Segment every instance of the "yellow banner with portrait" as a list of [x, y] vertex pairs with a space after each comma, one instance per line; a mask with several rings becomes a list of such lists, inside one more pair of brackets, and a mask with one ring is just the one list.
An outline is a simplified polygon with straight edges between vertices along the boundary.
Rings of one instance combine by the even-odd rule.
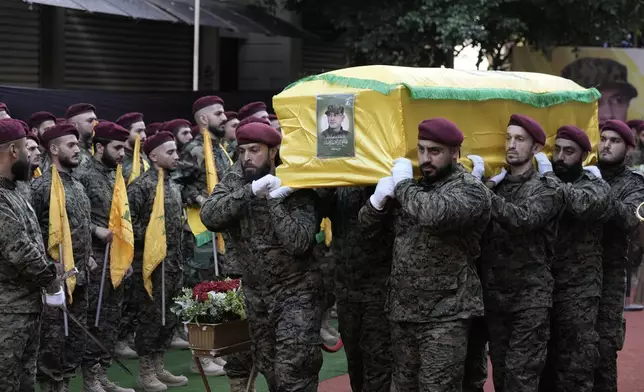
[[415, 163], [417, 176], [417, 143], [418, 125], [422, 120], [435, 117], [444, 117], [456, 123], [465, 135], [460, 162], [470, 169], [472, 164], [465, 157], [469, 154], [481, 155], [486, 161], [486, 176], [496, 174], [505, 162], [505, 133], [510, 116], [515, 113], [525, 114], [537, 120], [547, 132], [546, 152], [551, 152], [556, 131], [561, 125], [574, 125], [587, 131], [593, 146], [598, 143], [597, 100], [600, 94], [594, 89], [586, 89], [564, 78], [535, 73], [480, 71], [462, 71], [449, 69], [384, 66], [366, 66], [343, 69], [305, 78], [292, 84], [273, 98], [273, 106], [279, 119], [283, 134], [280, 156], [283, 163], [276, 170], [284, 185], [296, 188], [345, 186], [375, 184], [382, 177], [389, 176], [393, 160], [399, 157], [407, 157]]
[[517, 71], [540, 72], [564, 77], [570, 79], [583, 87], [596, 87], [602, 95], [598, 105], [599, 122], [610, 119], [617, 119], [623, 121], [634, 119], [644, 119], [644, 49], [581, 47], [577, 48], [569, 47], [555, 47], [549, 59], [542, 53], [526, 47], [518, 47], [513, 49], [512, 62], [512, 69]]

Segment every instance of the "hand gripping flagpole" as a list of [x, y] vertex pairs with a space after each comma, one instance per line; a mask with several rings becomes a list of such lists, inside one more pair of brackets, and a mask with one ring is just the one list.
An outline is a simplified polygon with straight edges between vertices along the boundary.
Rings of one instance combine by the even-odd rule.
[[[67, 313], [63, 313], [64, 333], [64, 337], [68, 337], [69, 333], [68, 322], [68, 318]], [[63, 251], [62, 244], [58, 244], [59, 261], [63, 266], [63, 270], [64, 268], [63, 255]], [[67, 294], [65, 279], [63, 279], [63, 291]]]
[[104, 290], [107, 268], [109, 258], [110, 242], [106, 246], [101, 281], [99, 292], [98, 304], [96, 312], [95, 321], [94, 325], [97, 327], [99, 326], [99, 322]]
[[217, 244], [217, 235], [216, 233], [212, 233], [213, 252], [215, 276], [218, 277], [219, 275], [218, 259]]

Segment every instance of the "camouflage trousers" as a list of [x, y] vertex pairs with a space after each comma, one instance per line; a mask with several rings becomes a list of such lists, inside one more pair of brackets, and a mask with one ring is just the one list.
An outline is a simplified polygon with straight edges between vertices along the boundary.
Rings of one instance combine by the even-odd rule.
[[595, 372], [593, 392], [617, 392], [617, 352], [623, 348], [625, 336], [625, 320], [623, 316], [626, 274], [624, 269], [614, 268], [604, 268], [603, 285], [596, 325], [596, 330], [599, 336], [599, 361]]
[[164, 353], [169, 348], [179, 321], [178, 317], [170, 309], [173, 303], [173, 298], [179, 295], [182, 288], [183, 278], [183, 270], [175, 268], [166, 268], [165, 275], [165, 327], [162, 323], [162, 269], [160, 264], [152, 274], [152, 299], [148, 294], [144, 287], [141, 273], [136, 273], [135, 286], [136, 297], [138, 305], [138, 312], [137, 316], [138, 322], [135, 338], [135, 350], [139, 356], [147, 356], [159, 353]]
[[390, 327], [384, 310], [385, 300], [380, 301], [348, 303], [342, 301], [338, 303], [338, 317], [339, 329], [343, 341], [348, 364], [348, 371], [353, 392], [389, 392], [391, 383], [392, 372], [391, 367], [392, 363]]
[[133, 335], [136, 329], [137, 322], [136, 317], [137, 313], [138, 313], [136, 301], [136, 294], [134, 288], [134, 276], [131, 276], [123, 280], [123, 301], [121, 311], [121, 317], [119, 322], [118, 341], [127, 341], [129, 336]]
[[550, 325], [549, 308], [533, 308], [511, 313], [487, 313], [486, 318], [490, 339], [490, 355], [493, 368], [493, 375], [495, 391], [534, 392], [538, 390], [539, 381], [546, 361], [547, 347], [550, 335]]
[[255, 292], [246, 286], [245, 290], [247, 310], [252, 344], [253, 357], [258, 369], [265, 376], [270, 392], [318, 392], [318, 374], [322, 364], [322, 360], [320, 331], [324, 298], [322, 292], [287, 292], [271, 297], [261, 292]]
[[465, 363], [465, 368], [463, 382], [463, 392], [482, 392], [488, 377], [488, 354], [487, 345], [489, 338], [486, 322], [484, 317], [477, 317], [472, 319], [471, 326], [469, 331], [467, 355]]
[[[110, 265], [108, 261], [98, 327], [95, 327], [96, 312], [98, 305], [104, 258], [104, 250], [94, 249], [95, 258], [99, 266], [96, 270], [89, 273], [88, 285], [88, 328], [93, 335], [98, 338], [109, 351], [113, 355], [119, 332], [124, 294], [124, 286], [123, 281], [117, 289], [113, 287], [109, 272]], [[90, 339], [88, 339], [82, 366], [91, 368], [99, 362], [105, 367], [109, 367], [110, 363], [110, 355], [104, 351]]]
[[551, 314], [551, 335], [548, 347], [546, 366], [542, 375], [540, 386], [540, 391], [547, 392], [591, 392], [593, 388], [594, 371], [598, 358], [598, 336], [595, 329], [599, 303], [599, 298], [582, 298], [554, 302]]
[[2, 326], [0, 333], [0, 352], [2, 356], [0, 360], [0, 390], [4, 392], [35, 392], [36, 370], [40, 338], [41, 314], [22, 314], [8, 313], [0, 315]]
[[391, 321], [391, 347], [394, 363], [393, 378], [397, 392], [461, 392], [464, 369], [464, 363], [466, 358], [468, 333], [470, 324], [469, 320], [454, 320], [456, 321], [419, 323]]
[[[68, 336], [64, 337], [63, 311], [58, 308], [45, 307], [43, 311], [40, 339], [40, 350], [38, 358], [38, 365], [37, 380], [42, 381], [60, 381], [74, 376], [76, 371], [81, 364], [86, 348], [87, 337], [82, 329], [69, 318], [68, 323]], [[73, 304], [67, 304], [68, 311], [85, 326], [87, 325], [88, 304], [87, 299], [87, 286], [76, 286], [73, 295]]]

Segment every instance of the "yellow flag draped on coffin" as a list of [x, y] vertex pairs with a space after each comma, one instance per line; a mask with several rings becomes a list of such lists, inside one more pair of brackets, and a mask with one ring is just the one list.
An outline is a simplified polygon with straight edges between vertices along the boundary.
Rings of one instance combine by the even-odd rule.
[[[218, 182], [218, 178], [213, 151], [212, 138], [208, 130], [203, 129], [201, 130], [204, 142], [204, 163], [206, 171], [207, 193], [210, 195]], [[187, 221], [192, 233], [195, 237], [197, 246], [200, 246], [207, 242], [211, 235], [201, 221], [199, 208], [190, 207], [186, 208]], [[217, 248], [219, 253], [225, 253], [225, 246], [222, 234], [217, 232]]]
[[140, 135], [137, 135], [135, 141], [133, 151], [132, 166], [129, 178], [128, 179], [128, 185], [133, 181], [140, 176], [141, 169], [140, 160], [140, 147], [141, 149], [140, 143], [141, 143], [140, 139]]
[[146, 231], [144, 242], [143, 269], [143, 273], [144, 287], [151, 298], [152, 296], [152, 274], [156, 267], [165, 259], [167, 250], [165, 217], [164, 206], [164, 173], [162, 169], [158, 169], [158, 177], [156, 191], [151, 216]]
[[[61, 262], [59, 255], [59, 247], [62, 248], [62, 260], [65, 272], [72, 270], [75, 266], [74, 259], [70, 226], [66, 210], [65, 191], [59, 174], [55, 165], [51, 164], [52, 176], [52, 180], [50, 194], [48, 237], [48, 243], [47, 247], [49, 256], [57, 262]], [[72, 304], [72, 294], [76, 285], [76, 277], [71, 277], [66, 280], [69, 303]]]
[[[546, 154], [551, 151], [556, 131], [562, 124], [574, 125], [586, 131], [594, 146], [598, 141], [597, 100], [600, 95], [596, 89], [586, 89], [569, 80], [551, 75], [532, 73], [489, 71], [466, 71], [432, 68], [415, 68], [375, 65], [343, 69], [308, 77], [295, 82], [273, 98], [273, 105], [278, 116], [284, 137], [280, 150], [281, 165], [276, 169], [283, 185], [298, 188], [347, 186], [375, 184], [382, 177], [389, 176], [393, 160], [399, 157], [409, 158], [415, 163], [417, 176], [417, 126], [422, 120], [434, 117], [443, 117], [455, 122], [464, 133], [465, 139], [461, 149], [461, 163], [471, 169], [471, 163], [465, 158], [469, 154], [481, 155], [485, 160], [487, 176], [494, 175], [505, 163], [504, 143], [506, 128], [511, 114], [518, 113], [527, 115], [538, 121], [547, 132]], [[341, 130], [352, 137], [331, 138], [327, 143], [331, 146], [338, 141], [348, 144], [340, 158], [320, 154], [319, 143], [328, 125], [328, 113], [339, 113], [342, 123]], [[342, 109], [329, 107], [335, 96], [351, 96]], [[597, 159], [593, 152], [587, 162]]]
[[134, 252], [134, 237], [133, 233], [126, 187], [122, 172], [122, 166], [118, 165], [115, 178], [115, 182], [111, 207], [109, 217], [109, 229], [113, 234], [113, 238], [110, 247], [110, 271], [112, 283], [114, 288], [119, 287], [127, 271], [132, 264]]

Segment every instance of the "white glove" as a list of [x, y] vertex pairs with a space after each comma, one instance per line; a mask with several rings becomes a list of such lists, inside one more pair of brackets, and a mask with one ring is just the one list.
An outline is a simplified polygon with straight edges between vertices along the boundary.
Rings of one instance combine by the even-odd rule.
[[482, 157], [475, 155], [468, 155], [467, 158], [472, 162], [473, 166], [473, 168], [471, 173], [476, 179], [481, 180], [485, 172], [484, 162]]
[[504, 179], [507, 173], [507, 170], [504, 168], [502, 168], [501, 172], [498, 174], [489, 179], [489, 181], [493, 182], [497, 185]]
[[287, 197], [289, 195], [295, 191], [291, 188], [286, 186], [282, 186], [272, 191], [268, 194], [268, 199], [283, 198]]
[[393, 177], [385, 177], [380, 179], [373, 194], [370, 197], [370, 201], [373, 207], [378, 210], [382, 210], [384, 207], [388, 198], [393, 198], [395, 185]]
[[50, 294], [46, 293], [45, 296], [45, 302], [48, 306], [55, 307], [63, 307], [65, 302], [65, 295], [64, 291], [61, 286], [58, 292], [54, 294]]
[[552, 164], [546, 154], [542, 152], [541, 152], [537, 154], [536, 153], [535, 158], [537, 162], [537, 166], [539, 171], [542, 175], [549, 172], [552, 172], [553, 170]]
[[391, 170], [392, 175], [395, 186], [401, 181], [408, 179], [413, 179], [413, 170], [412, 163], [409, 159], [403, 158], [399, 158], [394, 160], [394, 164]]
[[268, 174], [261, 178], [252, 182], [251, 186], [253, 194], [258, 197], [265, 197], [271, 192], [279, 188], [281, 184], [281, 180], [278, 178], [270, 174]]
[[600, 170], [595, 166], [587, 166], [583, 167], [583, 169], [591, 173], [597, 177], [598, 178], [602, 178], [602, 176]]

